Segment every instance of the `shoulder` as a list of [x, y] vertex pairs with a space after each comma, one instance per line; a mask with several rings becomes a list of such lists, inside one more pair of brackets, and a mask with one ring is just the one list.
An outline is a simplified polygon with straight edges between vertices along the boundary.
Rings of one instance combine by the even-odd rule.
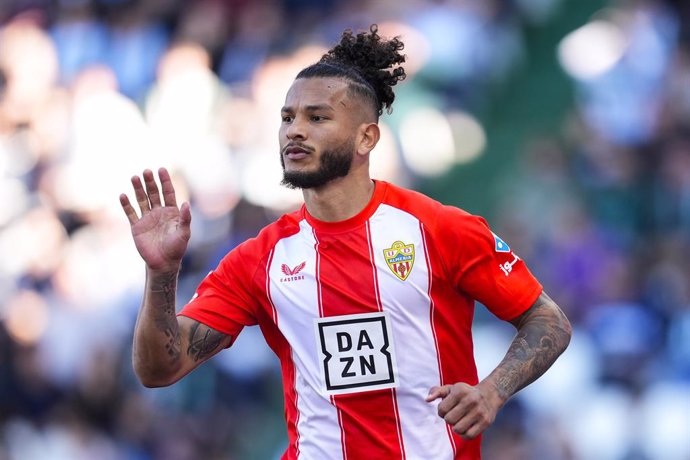
[[283, 215], [275, 221], [261, 229], [256, 237], [250, 238], [246, 240], [231, 251], [227, 256], [239, 255], [248, 262], [261, 260], [271, 251], [280, 240], [292, 236], [300, 231], [300, 222], [303, 218], [301, 209], [297, 211]]
[[474, 225], [477, 221], [484, 222], [481, 217], [475, 216], [460, 208], [454, 206], [446, 205], [422, 193], [385, 182], [386, 192], [384, 196], [383, 203], [401, 210], [414, 216], [426, 226], [432, 228], [452, 222], [455, 225]]

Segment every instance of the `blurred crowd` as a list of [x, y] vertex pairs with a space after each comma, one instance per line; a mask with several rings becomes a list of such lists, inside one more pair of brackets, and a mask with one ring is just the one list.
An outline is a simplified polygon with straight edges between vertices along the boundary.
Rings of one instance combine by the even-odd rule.
[[[281, 188], [276, 136], [284, 94], [298, 70], [318, 59], [344, 28], [363, 29], [378, 21], [383, 36], [401, 35], [406, 44], [408, 79], [398, 87], [394, 113], [382, 119], [383, 138], [372, 157], [373, 176], [411, 187], [463, 167], [463, 162], [481, 161], [487, 140], [480, 120], [495, 95], [528, 66], [530, 55], [523, 32], [540, 27], [573, 6], [561, 0], [84, 0], [2, 0], [0, 10], [0, 460], [125, 459], [278, 459], [286, 444], [279, 366], [256, 328], [245, 328], [236, 344], [169, 389], [144, 389], [133, 375], [130, 359], [132, 330], [143, 291], [144, 267], [134, 248], [117, 195], [130, 192], [129, 178], [147, 168], [168, 167], [173, 173], [179, 199], [192, 203], [192, 238], [180, 278], [179, 306], [191, 297], [197, 284], [227, 251], [300, 202], [300, 193]], [[551, 371], [508, 403], [483, 441], [487, 459], [690, 460], [690, 13], [683, 1], [624, 0], [605, 2], [597, 17], [616, 28], [625, 45], [607, 68], [594, 75], [570, 76], [575, 98], [558, 132], [531, 137], [514, 151], [519, 167], [505, 172], [489, 222], [529, 266], [571, 318], [575, 331], [572, 345]], [[474, 349], [482, 376], [501, 359], [512, 337], [512, 328], [478, 308]]]

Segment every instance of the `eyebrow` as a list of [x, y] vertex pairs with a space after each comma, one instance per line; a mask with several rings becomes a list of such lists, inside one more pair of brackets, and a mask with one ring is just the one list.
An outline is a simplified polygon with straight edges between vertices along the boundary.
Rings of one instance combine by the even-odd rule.
[[[327, 110], [325, 111], [334, 111], [334, 109], [331, 105], [327, 104], [314, 104], [305, 106], [304, 110], [310, 112]], [[292, 112], [294, 111], [293, 107], [285, 106], [281, 108], [281, 112]]]

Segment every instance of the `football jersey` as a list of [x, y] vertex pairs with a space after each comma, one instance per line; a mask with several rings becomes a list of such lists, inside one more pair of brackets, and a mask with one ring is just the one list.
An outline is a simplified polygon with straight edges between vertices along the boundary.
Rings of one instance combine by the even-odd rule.
[[377, 180], [371, 201], [359, 214], [343, 222], [319, 222], [304, 207], [277, 220], [227, 254], [200, 284], [194, 298], [179, 313], [236, 338], [244, 326], [259, 325], [269, 346], [280, 359], [284, 391], [285, 414], [289, 443], [283, 459], [436, 459], [475, 459], [480, 457], [480, 438], [464, 442], [437, 413], [438, 401], [429, 403], [424, 400], [432, 386], [465, 382], [472, 385], [478, 383], [471, 333], [475, 299], [504, 321], [517, 317], [532, 305], [543, 289], [510, 247], [491, 231], [483, 219], [414, 192]]

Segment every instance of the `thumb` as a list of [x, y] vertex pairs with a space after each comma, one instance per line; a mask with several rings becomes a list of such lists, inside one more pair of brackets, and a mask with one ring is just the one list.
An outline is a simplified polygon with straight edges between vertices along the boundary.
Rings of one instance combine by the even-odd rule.
[[436, 399], [441, 398], [445, 398], [450, 392], [451, 385], [444, 385], [442, 386], [435, 386], [430, 389], [429, 393], [426, 398], [425, 397], [426, 402], [430, 402]]

